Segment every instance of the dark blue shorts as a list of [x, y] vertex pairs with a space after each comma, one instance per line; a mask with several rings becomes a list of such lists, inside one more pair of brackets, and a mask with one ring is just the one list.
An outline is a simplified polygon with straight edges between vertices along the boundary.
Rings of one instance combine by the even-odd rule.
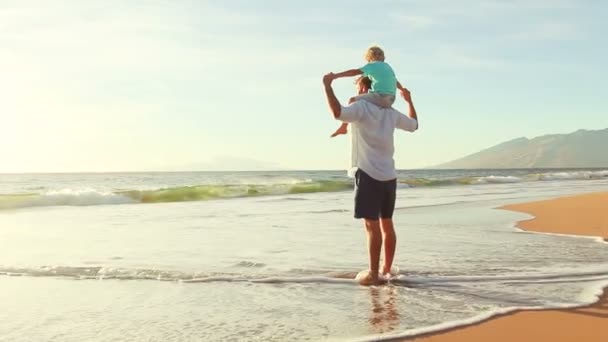
[[380, 218], [392, 218], [395, 206], [396, 197], [397, 179], [386, 181], [378, 181], [359, 169], [355, 175], [355, 203], [354, 218], [360, 218], [376, 220]]

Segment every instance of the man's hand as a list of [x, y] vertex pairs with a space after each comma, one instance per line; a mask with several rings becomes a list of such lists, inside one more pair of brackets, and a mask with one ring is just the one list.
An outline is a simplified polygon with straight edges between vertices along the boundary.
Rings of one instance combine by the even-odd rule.
[[400, 89], [400, 92], [405, 101], [408, 101], [406, 102], [411, 103], [411, 94], [409, 90], [405, 88], [401, 88], [403, 89]]
[[325, 87], [331, 87], [331, 85], [332, 81], [336, 79], [335, 74], [333, 73], [329, 73], [323, 76], [323, 83]]
[[418, 128], [419, 123], [415, 107], [412, 100], [410, 91], [406, 88], [404, 88], [400, 90], [401, 95], [408, 104], [409, 110], [409, 117], [416, 120], [417, 124], [416, 130]]
[[329, 73], [325, 75], [324, 74], [323, 79], [324, 89], [330, 109], [334, 117], [334, 118], [338, 119], [341, 114], [341, 106], [331, 86], [332, 81], [337, 78], [334, 73]]
[[401, 90], [405, 89], [399, 81], [397, 81], [396, 84], [397, 89]]

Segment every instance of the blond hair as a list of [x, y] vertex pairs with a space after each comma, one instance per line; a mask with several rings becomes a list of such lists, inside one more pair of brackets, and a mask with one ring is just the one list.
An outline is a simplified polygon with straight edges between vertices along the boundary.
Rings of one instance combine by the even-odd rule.
[[369, 47], [366, 52], [365, 59], [367, 62], [378, 61], [384, 61], [385, 57], [384, 55], [384, 51], [378, 46], [376, 45], [372, 45], [374, 46]]

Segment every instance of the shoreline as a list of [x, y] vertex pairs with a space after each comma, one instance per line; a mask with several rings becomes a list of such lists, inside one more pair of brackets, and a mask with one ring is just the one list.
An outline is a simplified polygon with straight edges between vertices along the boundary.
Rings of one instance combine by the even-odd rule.
[[[605, 284], [601, 293], [594, 303], [571, 308], [538, 309], [516, 309], [507, 313], [497, 314], [470, 324], [466, 324], [437, 331], [392, 340], [427, 342], [504, 341], [569, 341], [582, 340], [588, 342], [601, 342], [608, 341], [608, 284]], [[561, 197], [538, 201], [507, 205], [495, 208], [530, 214], [533, 218], [517, 222], [516, 227], [523, 231], [578, 236], [599, 237], [608, 243], [608, 192], [598, 192]]]

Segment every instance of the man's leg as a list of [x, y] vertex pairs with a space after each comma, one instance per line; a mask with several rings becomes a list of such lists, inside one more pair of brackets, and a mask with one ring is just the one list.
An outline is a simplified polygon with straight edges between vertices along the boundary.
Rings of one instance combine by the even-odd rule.
[[364, 224], [366, 229], [369, 261], [369, 271], [360, 273], [357, 277], [357, 279], [361, 285], [373, 285], [381, 283], [379, 276], [378, 277], [380, 255], [382, 244], [382, 234], [380, 228], [379, 215], [380, 217], [383, 192], [382, 183], [372, 178], [363, 171], [359, 169], [355, 175], [355, 207], [354, 214], [355, 218], [364, 219]]
[[367, 233], [368, 246], [369, 264], [369, 269], [371, 273], [372, 277], [378, 278], [380, 256], [381, 252], [382, 244], [382, 236], [380, 228], [379, 220], [375, 220], [365, 219], [365, 225]]
[[384, 242], [384, 264], [382, 270], [382, 274], [390, 274], [391, 268], [394, 260], [396, 245], [396, 236], [392, 219], [395, 207], [397, 183], [396, 179], [391, 181], [384, 182], [385, 188], [384, 196], [381, 211], [381, 226]]
[[383, 238], [384, 246], [383, 244], [384, 252], [384, 262], [382, 270], [382, 274], [390, 274], [390, 273], [394, 258], [396, 246], [396, 234], [395, 234], [393, 222], [391, 218], [381, 219], [381, 227]]
[[379, 264], [382, 245], [382, 235], [379, 220], [365, 219], [364, 221], [367, 235], [369, 262], [369, 272], [358, 281], [362, 285], [374, 285], [384, 283], [379, 277]]

